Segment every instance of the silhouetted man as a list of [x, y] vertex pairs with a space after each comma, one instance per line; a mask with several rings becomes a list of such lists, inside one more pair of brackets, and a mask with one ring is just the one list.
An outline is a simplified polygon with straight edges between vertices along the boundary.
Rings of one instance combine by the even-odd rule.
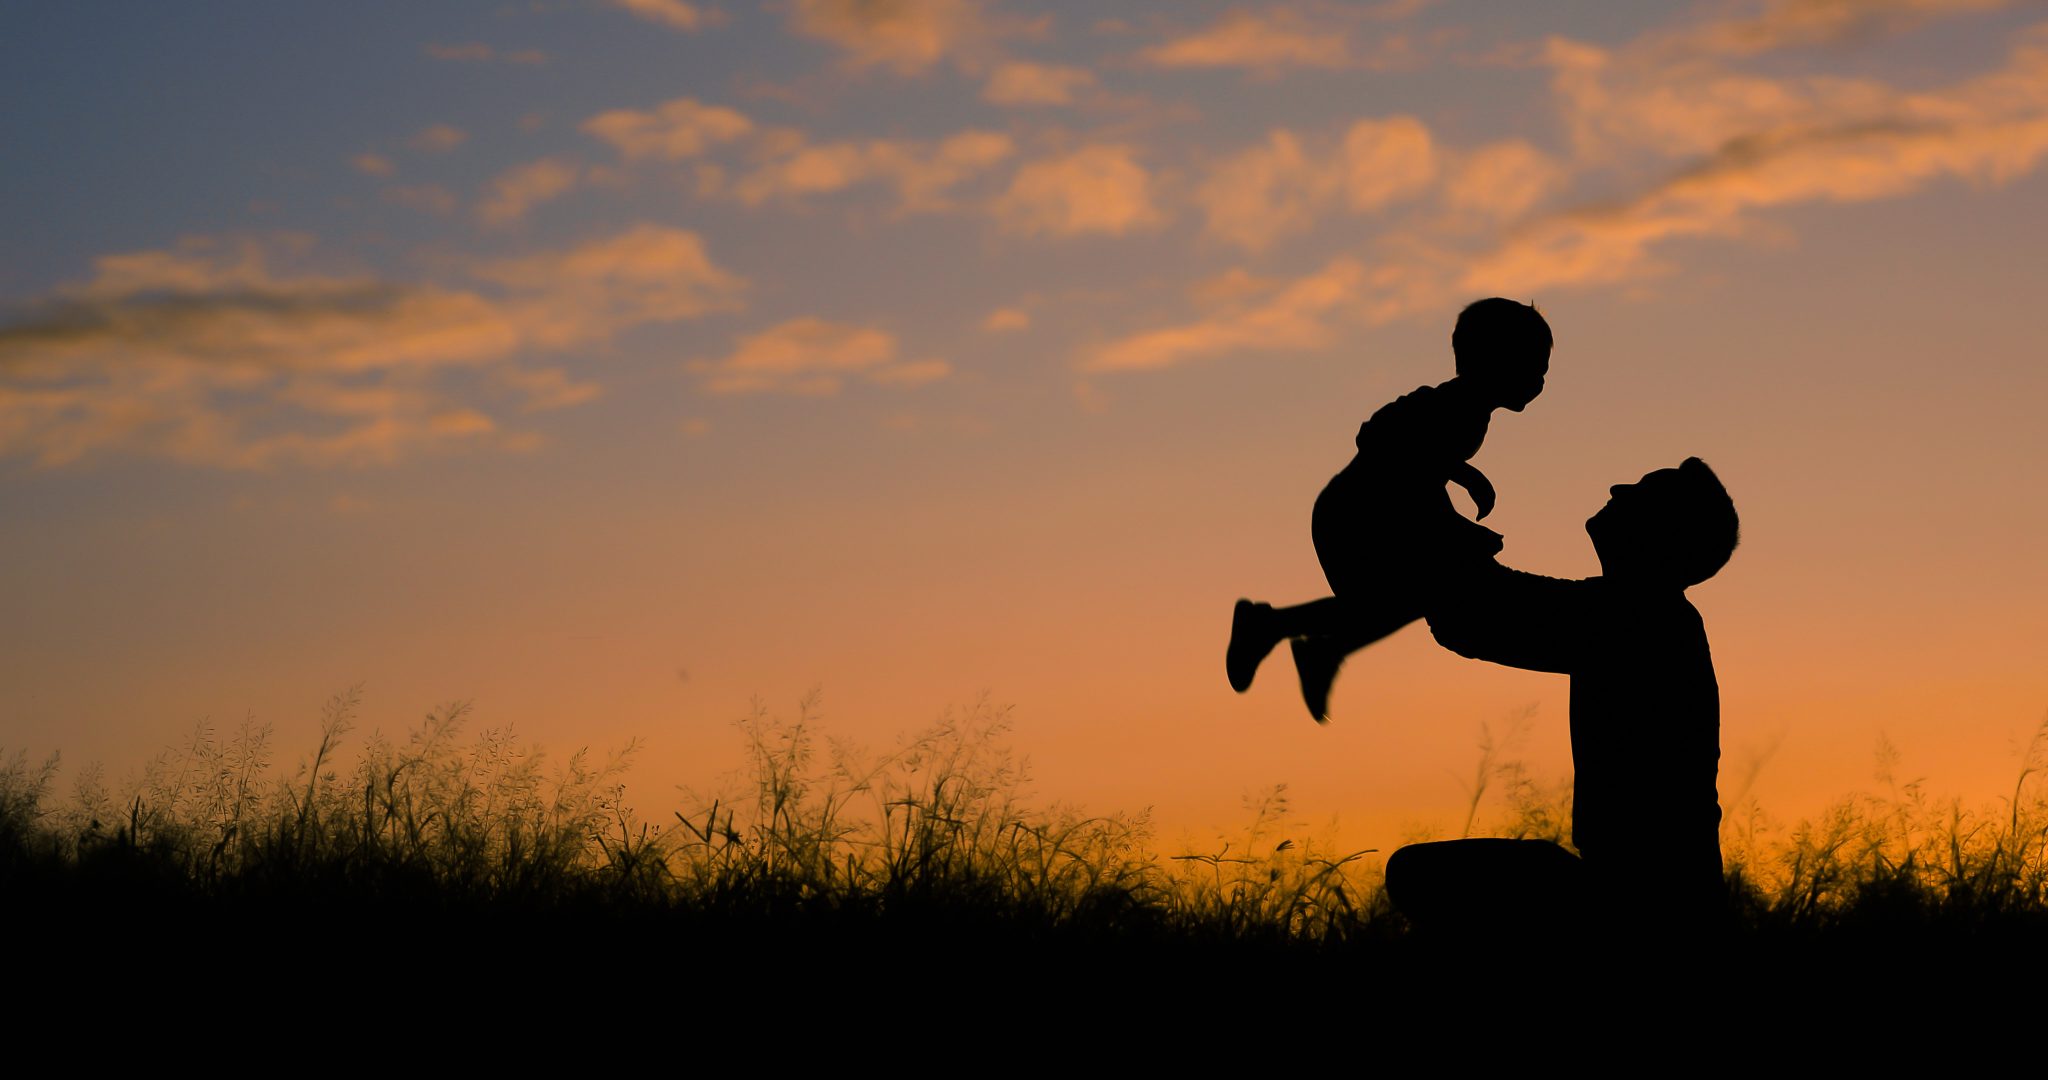
[[1576, 776], [1572, 834], [1578, 857], [1548, 841], [1474, 839], [1404, 846], [1387, 861], [1387, 886], [1394, 903], [1423, 931], [1496, 933], [1502, 930], [1579, 927], [1686, 933], [1710, 925], [1724, 900], [1718, 833], [1719, 696], [1704, 626], [1684, 590], [1715, 575], [1738, 542], [1738, 517], [1724, 488], [1704, 462], [1692, 457], [1675, 469], [1662, 469], [1611, 489], [1611, 499], [1586, 525], [1604, 571], [1600, 577], [1564, 581], [1501, 568], [1457, 586], [1437, 601], [1427, 619], [1438, 643], [1466, 657], [1571, 676], [1571, 736]]

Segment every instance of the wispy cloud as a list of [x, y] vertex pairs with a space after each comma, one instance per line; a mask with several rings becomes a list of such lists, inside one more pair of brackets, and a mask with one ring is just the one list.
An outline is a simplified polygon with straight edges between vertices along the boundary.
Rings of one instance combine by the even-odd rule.
[[994, 44], [1002, 39], [1043, 34], [1044, 19], [1028, 19], [995, 13], [982, 0], [795, 0], [790, 17], [791, 28], [800, 34], [828, 42], [841, 50], [848, 64], [856, 69], [884, 68], [903, 75], [917, 75], [947, 60], [967, 70], [978, 70], [994, 60]]
[[1260, 7], [1234, 7], [1201, 29], [1183, 32], [1138, 52], [1138, 62], [1160, 69], [1237, 69], [1270, 76], [1292, 69], [1397, 68], [1419, 65], [1432, 50], [1433, 38], [1420, 38], [1390, 25], [1427, 6], [1426, 0], [1370, 5], [1308, 1]]
[[1289, 68], [1340, 68], [1351, 62], [1345, 34], [1291, 9], [1279, 8], [1263, 11], [1240, 9], [1227, 12], [1212, 25], [1142, 50], [1140, 60], [1161, 68], [1243, 68], [1269, 72]]
[[1283, 235], [1307, 230], [1321, 207], [1333, 200], [1339, 182], [1336, 171], [1310, 159], [1298, 136], [1285, 130], [1274, 130], [1263, 144], [1250, 147], [1219, 162], [1196, 192], [1196, 201], [1204, 209], [1207, 233], [1251, 250], [1263, 249]]
[[2048, 152], [2048, 23], [2018, 36], [2005, 68], [1940, 90], [1903, 92], [1872, 81], [1795, 79], [1729, 74], [1711, 66], [1673, 72], [1640, 64], [1631, 53], [1609, 54], [1584, 45], [1554, 42], [1550, 53], [1566, 114], [1582, 131], [1593, 132], [1603, 153], [1625, 140], [1677, 158], [1677, 166], [1638, 193], [1553, 214], [1518, 229], [1498, 249], [1473, 259], [1462, 280], [1474, 286], [1527, 291], [1546, 286], [1609, 283], [1670, 269], [1655, 258], [1656, 247], [1674, 238], [1745, 233], [1770, 208], [1805, 202], [1854, 203], [1909, 194], [1943, 178], [1996, 185], [2033, 170]]
[[[390, 463], [435, 446], [518, 441], [443, 373], [496, 367], [516, 356], [602, 341], [631, 326], [693, 318], [739, 306], [747, 283], [713, 263], [694, 233], [645, 224], [577, 247], [514, 259], [463, 263], [456, 283], [396, 282], [363, 275], [323, 273], [301, 267], [315, 252], [303, 236], [236, 241], [194, 239], [176, 248], [101, 257], [90, 280], [56, 290], [0, 327], [0, 455], [54, 467], [109, 453], [141, 453], [198, 465], [234, 468]], [[567, 405], [592, 396], [567, 376], [528, 375], [509, 379], [528, 404]]]
[[358, 171], [366, 175], [377, 177], [389, 177], [395, 173], [397, 167], [388, 157], [372, 152], [358, 154], [349, 160], [351, 165]]
[[1097, 372], [1164, 369], [1193, 359], [1229, 353], [1265, 351], [1295, 351], [1322, 347], [1329, 342], [1335, 317], [1357, 304], [1369, 285], [1370, 277], [1361, 262], [1338, 257], [1319, 270], [1266, 294], [1246, 297], [1237, 290], [1223, 290], [1214, 311], [1194, 321], [1131, 335], [1087, 351], [1080, 364], [1083, 370]]
[[1351, 131], [1344, 148], [1284, 129], [1214, 164], [1194, 193], [1209, 234], [1252, 251], [1313, 227], [1341, 201], [1359, 210], [1415, 200], [1372, 239], [1370, 259], [1338, 262], [1279, 287], [1239, 274], [1196, 302], [1197, 315], [1160, 328], [1135, 331], [1083, 352], [1078, 364], [1093, 371], [1163, 369], [1195, 357], [1278, 348], [1317, 348], [1338, 310], [1369, 324], [1487, 294], [1524, 295], [1561, 288], [1633, 285], [1682, 269], [1671, 254], [1678, 239], [1743, 236], [1765, 226], [1773, 209], [1800, 204], [1849, 204], [1905, 196], [1946, 180], [1993, 186], [2035, 171], [2048, 156], [2048, 23], [2014, 35], [2004, 66], [1942, 87], [1905, 90], [1876, 79], [1806, 74], [1780, 63], [1767, 72], [1751, 61], [1767, 52], [1910, 28], [1914, 21], [2001, 6], [1990, 2], [1842, 4], [1786, 0], [1725, 18], [1653, 31], [1615, 48], [1553, 38], [1538, 50], [1569, 144], [1555, 151], [1517, 138], [1468, 147], [1444, 146], [1411, 117], [1370, 122]]
[[1166, 217], [1153, 201], [1151, 175], [1138, 160], [1135, 148], [1124, 144], [1097, 144], [1034, 161], [1019, 168], [1007, 190], [995, 204], [995, 211], [1004, 228], [1018, 233], [1068, 236], [1090, 234], [1118, 235], [1159, 226]]
[[1428, 128], [1419, 120], [1405, 115], [1356, 122], [1346, 133], [1342, 153], [1343, 187], [1348, 205], [1356, 211], [1374, 211], [1418, 193], [1430, 183], [1438, 171], [1436, 146]]
[[1940, 17], [1987, 12], [2011, 6], [2016, 0], [1772, 0], [1754, 14], [1708, 20], [1668, 34], [1651, 34], [1642, 44], [1649, 49], [1666, 54], [1685, 53], [1743, 57], [1788, 47], [1826, 44], [1881, 34], [1897, 33]]
[[717, 266], [695, 232], [660, 225], [643, 224], [572, 249], [476, 263], [470, 269], [471, 276], [506, 287], [516, 301], [512, 308], [526, 340], [543, 348], [564, 348], [588, 341], [605, 339], [624, 329], [646, 323], [672, 322], [739, 308], [747, 286], [745, 280]]
[[934, 143], [903, 140], [840, 141], [812, 145], [796, 132], [784, 132], [768, 161], [734, 181], [730, 193], [748, 205], [838, 192], [870, 181], [894, 188], [901, 213], [941, 211], [953, 206], [950, 194], [955, 187], [1001, 163], [1015, 152], [1011, 137], [999, 132], [969, 130]]
[[500, 378], [524, 397], [523, 411], [531, 413], [567, 408], [593, 401], [603, 395], [602, 387], [594, 382], [577, 381], [567, 369], [559, 367], [528, 369], [508, 366], [503, 369]]
[[753, 121], [740, 112], [723, 106], [707, 105], [693, 98], [678, 98], [646, 112], [626, 109], [608, 111], [584, 120], [580, 130], [613, 145], [627, 161], [655, 160], [676, 161], [697, 156], [716, 145], [738, 139], [754, 131]]
[[994, 104], [1008, 106], [1053, 106], [1074, 104], [1076, 94], [1095, 85], [1097, 79], [1091, 72], [1077, 67], [1020, 62], [1008, 62], [995, 67], [983, 89], [982, 98]]
[[782, 393], [805, 395], [837, 394], [849, 378], [885, 385], [916, 385], [945, 377], [952, 369], [943, 359], [900, 361], [896, 336], [875, 327], [805, 317], [789, 320], [738, 340], [733, 351], [722, 358], [689, 361], [686, 368], [700, 377], [702, 389], [713, 394]]
[[1030, 314], [1021, 308], [1005, 307], [990, 312], [983, 320], [981, 325], [984, 330], [993, 333], [1000, 333], [1021, 331], [1029, 328], [1032, 322]]
[[1457, 156], [1444, 183], [1443, 200], [1451, 209], [1502, 220], [1519, 217], [1562, 186], [1569, 176], [1566, 167], [1525, 140], [1509, 139], [1479, 147]]
[[506, 171], [492, 181], [486, 194], [476, 206], [477, 219], [487, 226], [506, 226], [522, 220], [535, 207], [568, 193], [578, 185], [583, 175], [582, 166], [566, 158], [550, 157], [523, 164]]
[[644, 20], [686, 32], [698, 30], [714, 24], [718, 19], [718, 12], [683, 0], [610, 0], [612, 6], [627, 11]]
[[795, 32], [838, 46], [851, 68], [884, 68], [910, 77], [925, 71], [944, 59], [975, 65], [976, 55], [1011, 26], [1004, 20], [993, 20], [978, 0], [795, 0], [788, 23]]
[[1262, 250], [1283, 236], [1308, 231], [1319, 217], [1339, 205], [1355, 212], [1372, 212], [1425, 191], [1438, 174], [1438, 151], [1427, 127], [1413, 117], [1400, 116], [1355, 122], [1340, 140], [1316, 148], [1291, 131], [1274, 130], [1265, 141], [1218, 161], [1195, 193], [1210, 235], [1250, 250]]
[[[997, 131], [965, 130], [939, 140], [885, 139], [814, 141], [800, 129], [760, 126], [740, 111], [683, 97], [649, 110], [616, 109], [588, 118], [580, 127], [585, 133], [613, 145], [628, 164], [645, 165], [701, 160], [695, 167], [695, 188], [701, 197], [735, 199], [750, 206], [834, 194], [867, 184], [894, 190], [898, 213], [936, 212], [953, 208], [955, 188], [987, 173], [1016, 153], [1012, 136]], [[715, 149], [729, 145], [743, 148], [744, 166], [709, 158]], [[560, 179], [543, 176], [511, 179]]]

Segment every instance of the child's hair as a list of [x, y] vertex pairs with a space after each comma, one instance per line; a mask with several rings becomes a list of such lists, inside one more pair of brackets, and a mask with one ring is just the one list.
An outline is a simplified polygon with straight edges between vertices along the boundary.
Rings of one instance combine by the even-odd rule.
[[1552, 332], [1542, 314], [1532, 305], [1497, 297], [1474, 301], [1460, 312], [1452, 336], [1456, 372], [1460, 375], [1491, 373], [1506, 365], [1523, 363], [1533, 359], [1546, 359], [1553, 346]]

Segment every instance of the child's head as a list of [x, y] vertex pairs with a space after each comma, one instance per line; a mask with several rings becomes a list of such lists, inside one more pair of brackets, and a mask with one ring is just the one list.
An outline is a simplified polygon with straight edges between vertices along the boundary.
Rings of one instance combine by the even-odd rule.
[[1457, 376], [1485, 390], [1498, 406], [1520, 411], [1541, 392], [1553, 343], [1550, 327], [1544, 317], [1532, 306], [1499, 297], [1476, 301], [1460, 312], [1452, 337]]

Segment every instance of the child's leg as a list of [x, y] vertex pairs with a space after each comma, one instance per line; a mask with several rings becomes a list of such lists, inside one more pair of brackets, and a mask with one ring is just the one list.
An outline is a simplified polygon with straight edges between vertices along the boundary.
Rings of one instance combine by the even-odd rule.
[[1346, 655], [1389, 635], [1417, 617], [1414, 613], [1378, 610], [1371, 604], [1332, 596], [1282, 609], [1241, 599], [1234, 610], [1231, 639], [1226, 658], [1231, 685], [1241, 693], [1247, 689], [1259, 664], [1280, 640], [1291, 639], [1305, 702], [1320, 723], [1326, 719], [1328, 689]]
[[1281, 608], [1241, 598], [1234, 608], [1231, 637], [1226, 656], [1227, 673], [1233, 689], [1242, 694], [1248, 689], [1258, 667], [1269, 652], [1283, 639], [1308, 635], [1321, 636], [1341, 633], [1345, 627], [1346, 607], [1335, 596], [1289, 607]]
[[1405, 604], [1387, 607], [1334, 597], [1301, 607], [1327, 606], [1310, 614], [1304, 621], [1325, 629], [1321, 632], [1309, 632], [1292, 636], [1291, 645], [1304, 703], [1317, 723], [1328, 723], [1328, 697], [1338, 670], [1349, 654], [1390, 635], [1420, 616]]

